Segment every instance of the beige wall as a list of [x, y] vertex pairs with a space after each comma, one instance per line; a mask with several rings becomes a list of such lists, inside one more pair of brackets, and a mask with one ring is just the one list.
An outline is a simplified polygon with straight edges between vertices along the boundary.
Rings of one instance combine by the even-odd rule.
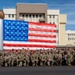
[[[7, 8], [3, 9], [3, 11], [5, 15], [5, 19], [7, 19], [10, 20], [8, 19], [12, 20], [16, 20], [16, 9], [14, 8]], [[10, 18], [9, 16], [10, 14]]]
[[67, 15], [64, 14], [62, 15], [63, 14], [59, 15], [59, 45], [63, 45], [61, 46], [66, 45], [65, 34], [65, 29], [66, 31], [65, 27], [67, 20]]
[[29, 14], [44, 14], [45, 16], [45, 20], [47, 23], [47, 4], [35, 4], [37, 3], [33, 4], [25, 4], [21, 3], [23, 4], [17, 4], [16, 9], [17, 15], [17, 19], [21, 19], [19, 18], [20, 14], [19, 16], [20, 13]]

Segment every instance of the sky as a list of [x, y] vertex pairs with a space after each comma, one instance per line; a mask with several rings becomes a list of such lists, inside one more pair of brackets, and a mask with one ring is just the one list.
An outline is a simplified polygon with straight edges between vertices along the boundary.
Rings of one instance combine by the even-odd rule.
[[66, 30], [75, 30], [75, 0], [0, 0], [0, 9], [3, 10], [3, 8], [16, 8], [16, 3], [47, 3], [48, 5], [48, 9], [59, 9], [61, 14], [67, 14], [67, 19]]

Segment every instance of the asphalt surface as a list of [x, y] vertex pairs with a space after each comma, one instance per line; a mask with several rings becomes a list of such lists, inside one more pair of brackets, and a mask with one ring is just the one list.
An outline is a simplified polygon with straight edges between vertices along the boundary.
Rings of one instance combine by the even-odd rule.
[[70, 66], [72, 67], [68, 66], [52, 66], [54, 67], [50, 66], [51, 67], [45, 66], [47, 67], [0, 67], [0, 75], [75, 75], [75, 66]]

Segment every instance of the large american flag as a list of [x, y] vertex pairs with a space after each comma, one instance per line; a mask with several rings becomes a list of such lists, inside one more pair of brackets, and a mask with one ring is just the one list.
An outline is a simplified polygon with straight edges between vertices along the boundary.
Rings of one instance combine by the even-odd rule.
[[38, 23], [34, 22], [21, 21], [17, 20], [3, 20], [3, 49], [20, 49], [24, 48], [27, 49], [28, 48], [33, 50], [34, 49], [47, 49], [56, 48], [56, 25], [54, 24]]

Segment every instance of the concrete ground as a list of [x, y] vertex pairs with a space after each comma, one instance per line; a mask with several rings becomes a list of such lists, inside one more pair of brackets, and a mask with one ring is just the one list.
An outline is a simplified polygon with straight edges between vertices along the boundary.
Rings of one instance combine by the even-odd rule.
[[75, 66], [51, 66], [47, 67], [49, 66], [42, 67], [38, 66], [40, 67], [0, 67], [0, 75], [75, 75]]

